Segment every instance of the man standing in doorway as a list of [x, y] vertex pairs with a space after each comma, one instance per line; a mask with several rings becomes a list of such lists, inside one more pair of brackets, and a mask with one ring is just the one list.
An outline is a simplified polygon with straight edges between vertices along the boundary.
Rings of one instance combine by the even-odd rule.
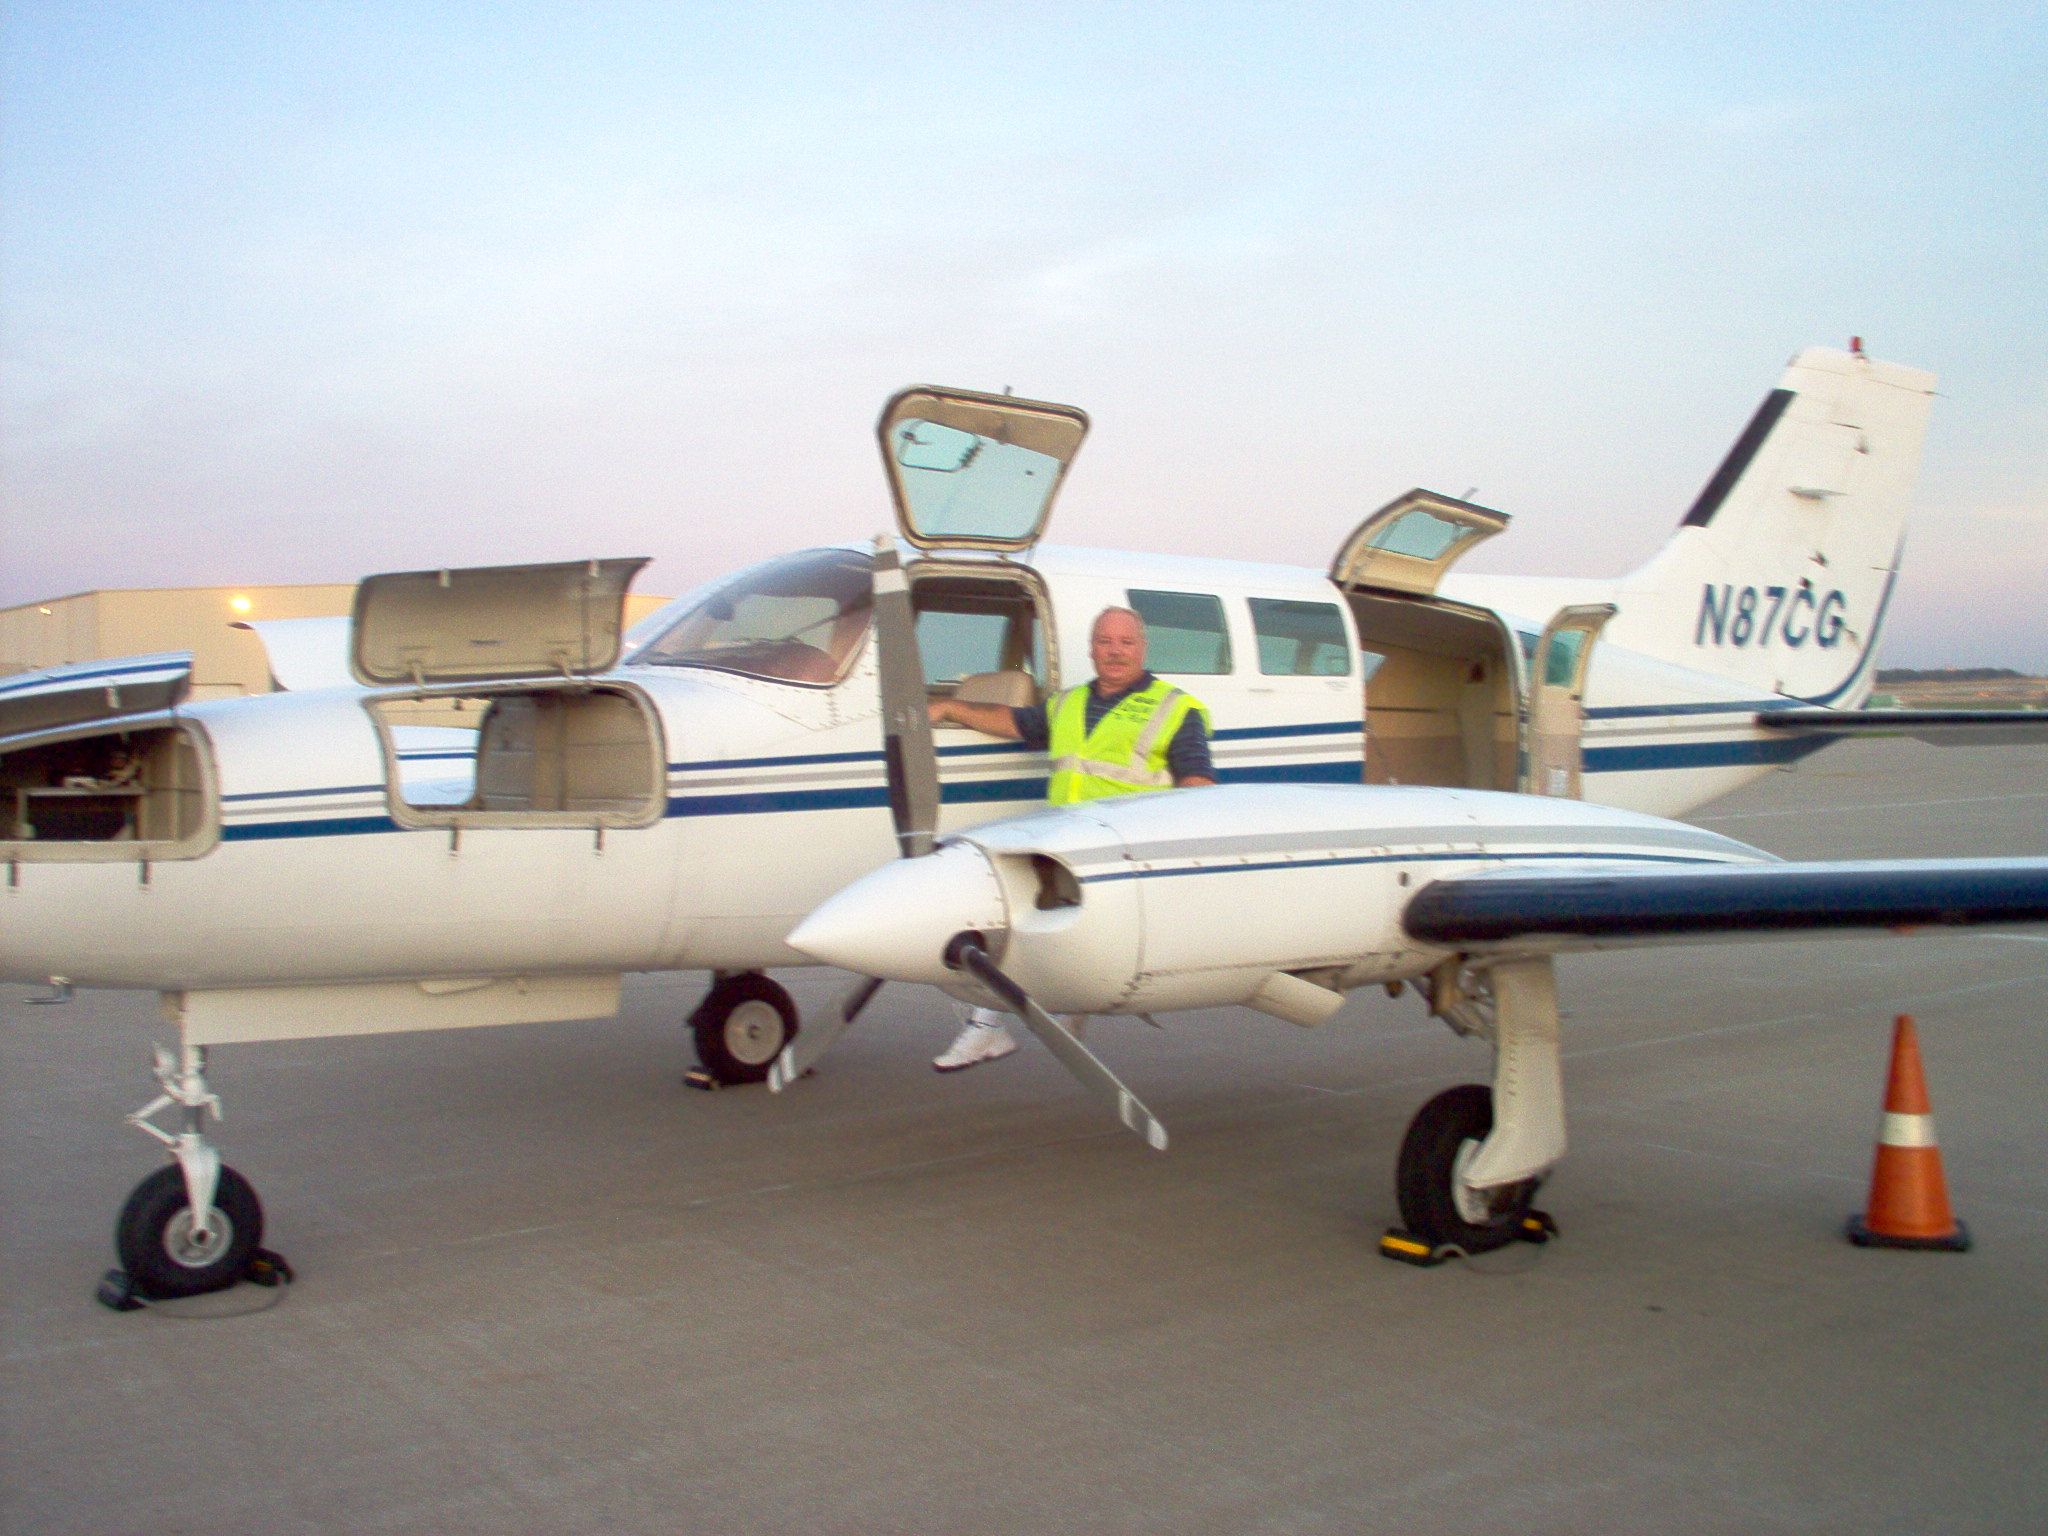
[[[1046, 704], [1017, 708], [944, 699], [929, 703], [932, 723], [953, 723], [1050, 752], [1049, 800], [1054, 806], [1117, 795], [1214, 784], [1206, 708], [1193, 697], [1162, 682], [1145, 668], [1147, 643], [1143, 619], [1129, 607], [1107, 607], [1091, 628], [1090, 655], [1096, 674], [1092, 682], [1065, 691]], [[1011, 1054], [1017, 1047], [1000, 1012], [974, 1007], [952, 1045], [933, 1062], [939, 1071], [954, 1071]]]

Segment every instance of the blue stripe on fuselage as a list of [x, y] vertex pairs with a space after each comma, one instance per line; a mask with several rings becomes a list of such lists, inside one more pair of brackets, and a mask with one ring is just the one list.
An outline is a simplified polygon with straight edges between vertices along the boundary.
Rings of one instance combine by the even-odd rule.
[[[1794, 762], [1831, 743], [1834, 737], [1819, 733], [1787, 738], [1746, 737], [1732, 740], [1584, 748], [1583, 765], [1587, 773], [1644, 772]], [[754, 815], [887, 807], [887, 788], [879, 778], [873, 782], [844, 786], [689, 793], [686, 786], [666, 798], [665, 817]], [[223, 827], [222, 841], [380, 834], [408, 830], [382, 815], [253, 823]], [[1347, 784], [1361, 781], [1358, 761], [1348, 758], [1222, 768], [1218, 780], [1236, 784]], [[943, 804], [1041, 804], [1048, 782], [1042, 774], [950, 783], [941, 787]], [[674, 767], [712, 771], [751, 767], [812, 767], [881, 762], [879, 752], [849, 752], [693, 762]], [[1219, 740], [1351, 735], [1361, 729], [1355, 721], [1337, 721], [1298, 727], [1262, 727], [1216, 733]], [[223, 797], [224, 802], [244, 805], [261, 800], [383, 792], [385, 786], [377, 784], [240, 793]], [[1762, 700], [1739, 705], [1649, 706], [1607, 712], [1606, 717], [1755, 710], [1772, 706]], [[944, 757], [984, 756], [1019, 750], [1011, 744], [945, 749]]]
[[378, 834], [405, 830], [387, 815], [316, 820], [260, 823], [223, 827], [220, 836], [222, 842], [232, 842]]
[[1838, 737], [1817, 734], [1791, 737], [1780, 740], [1746, 738], [1731, 740], [1635, 746], [1588, 747], [1583, 750], [1583, 770], [1588, 773], [1641, 772], [1735, 766], [1770, 765], [1794, 762], [1832, 743]]

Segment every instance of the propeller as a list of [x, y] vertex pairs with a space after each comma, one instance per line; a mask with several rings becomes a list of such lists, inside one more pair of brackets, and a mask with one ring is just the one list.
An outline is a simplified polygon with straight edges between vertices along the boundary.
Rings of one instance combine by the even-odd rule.
[[[884, 533], [875, 535], [872, 583], [884, 756], [890, 809], [901, 858], [918, 858], [932, 851], [940, 798], [938, 773], [929, 720], [924, 675], [907, 581], [894, 537]], [[767, 1082], [772, 1092], [779, 1092], [811, 1070], [880, 989], [882, 979], [864, 976], [842, 998], [832, 1018], [793, 1038], [770, 1066]]]
[[875, 538], [873, 589], [884, 750], [890, 806], [901, 855], [915, 858], [931, 852], [939, 805], [940, 791], [927, 704], [926, 687], [907, 582], [894, 538], [880, 533]]
[[1029, 1027], [1086, 1089], [1108, 1103], [1122, 1123], [1156, 1150], [1165, 1151], [1169, 1142], [1166, 1128], [1105, 1064], [1084, 1046], [1074, 1033], [1056, 1021], [995, 963], [987, 952], [983, 935], [970, 932], [957, 935], [948, 945], [945, 956], [948, 966], [968, 971]]
[[882, 978], [860, 977], [852, 988], [843, 995], [833, 1016], [792, 1038], [770, 1065], [767, 1080], [770, 1090], [778, 1093], [807, 1073], [854, 1020], [883, 985]]
[[[933, 852], [940, 794], [924, 676], [907, 581], [894, 537], [880, 533], [874, 540], [873, 599], [884, 753], [890, 807], [901, 859], [917, 860]], [[1078, 1038], [1047, 1013], [990, 958], [984, 936], [968, 933], [955, 936], [945, 952], [947, 966], [968, 971], [1028, 1027], [1077, 1079], [1115, 1111], [1121, 1122], [1158, 1151], [1167, 1148], [1166, 1128]], [[804, 1076], [831, 1047], [882, 987], [881, 978], [863, 975], [845, 995], [832, 1016], [793, 1038], [770, 1066], [767, 1083], [777, 1093]]]

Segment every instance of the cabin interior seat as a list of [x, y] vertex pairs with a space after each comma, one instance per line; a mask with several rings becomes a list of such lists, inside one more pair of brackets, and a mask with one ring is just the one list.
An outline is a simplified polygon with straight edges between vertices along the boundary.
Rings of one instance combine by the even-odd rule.
[[954, 687], [952, 696], [960, 702], [1002, 705], [1013, 708], [1027, 708], [1040, 702], [1037, 688], [1031, 676], [1021, 669], [964, 675]]

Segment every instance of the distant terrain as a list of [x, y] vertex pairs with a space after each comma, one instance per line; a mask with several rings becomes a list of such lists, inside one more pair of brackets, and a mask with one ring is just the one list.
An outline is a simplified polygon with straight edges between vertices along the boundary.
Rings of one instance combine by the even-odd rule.
[[2048, 678], [2032, 677], [2008, 668], [1971, 667], [1942, 669], [1880, 668], [1876, 676], [1876, 691], [1871, 702], [1874, 707], [1894, 706], [1916, 708], [2048, 708]]

